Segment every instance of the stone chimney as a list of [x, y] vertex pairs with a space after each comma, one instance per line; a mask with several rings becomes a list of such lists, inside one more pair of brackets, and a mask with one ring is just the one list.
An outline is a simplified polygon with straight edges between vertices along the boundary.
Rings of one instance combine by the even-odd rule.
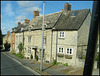
[[26, 18], [24, 21], [25, 24], [29, 24], [30, 20]]
[[7, 31], [7, 41], [8, 43], [8, 39], [10, 35], [10, 31]]
[[34, 17], [39, 16], [39, 11], [37, 10], [33, 12], [33, 18], [36, 18]]
[[21, 24], [21, 22], [18, 22], [18, 26], [22, 25]]
[[68, 2], [64, 4], [64, 12], [67, 13], [69, 11], [71, 11], [71, 6]]
[[63, 11], [63, 9], [60, 10]]

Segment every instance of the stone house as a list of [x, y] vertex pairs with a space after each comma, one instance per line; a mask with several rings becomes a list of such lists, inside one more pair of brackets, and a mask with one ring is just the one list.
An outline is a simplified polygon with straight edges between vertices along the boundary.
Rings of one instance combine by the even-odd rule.
[[[44, 34], [44, 43], [43, 48], [44, 46], [43, 56], [43, 60], [47, 62], [51, 62], [56, 59], [58, 61], [56, 62], [68, 63], [70, 65], [76, 65], [76, 63], [77, 59], [82, 58], [82, 55], [85, 55], [87, 47], [88, 37], [90, 24], [91, 16], [90, 9], [74, 10], [71, 11], [71, 5], [67, 3], [65, 3], [64, 7], [64, 11], [62, 10], [59, 12], [54, 13], [46, 15], [45, 14], [44, 27], [45, 27]], [[34, 17], [33, 15], [33, 18], [29, 23], [28, 25], [24, 27], [22, 33], [21, 31], [21, 27], [20, 29], [17, 33], [16, 31], [15, 37], [15, 40], [19, 40], [23, 41], [24, 43], [23, 42], [24, 47], [25, 57], [30, 57], [31, 53], [33, 56], [33, 58], [34, 60], [37, 54], [40, 62], [41, 55], [41, 51], [42, 35], [42, 25], [43, 17], [38, 14], [34, 14], [37, 15]], [[16, 38], [16, 36], [21, 36], [23, 37], [20, 39], [18, 38]], [[39, 13], [39, 11], [35, 12], [33, 13]], [[22, 38], [23, 38], [23, 40], [21, 40]]]
[[[4, 45], [6, 42], [10, 44], [11, 43], [11, 36], [10, 31], [7, 31], [7, 36], [6, 34], [3, 38], [3, 47], [4, 49]], [[11, 46], [12, 45], [10, 45], [10, 46]]]
[[14, 45], [14, 49], [17, 54], [19, 52], [18, 47], [19, 44], [22, 43], [24, 48], [24, 40], [23, 42], [24, 38], [23, 39], [24, 35], [23, 37], [24, 33], [23, 31], [24, 27], [25, 27], [29, 24], [30, 20], [26, 18], [27, 19], [25, 19], [23, 24], [20, 23], [22, 22], [18, 22], [18, 26], [14, 28], [13, 27], [12, 38], [12, 42]]

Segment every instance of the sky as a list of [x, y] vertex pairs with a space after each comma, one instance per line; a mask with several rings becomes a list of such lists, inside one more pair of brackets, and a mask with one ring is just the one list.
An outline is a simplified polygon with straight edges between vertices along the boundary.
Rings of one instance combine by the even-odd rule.
[[[27, 18], [31, 21], [33, 18], [33, 11], [35, 10], [39, 10], [39, 15], [42, 16], [43, 14], [43, 1], [1, 1], [1, 26], [2, 34], [7, 34], [8, 29], [11, 33], [12, 32], [12, 28], [17, 27], [17, 22], [20, 21], [22, 23], [24, 23], [24, 19]], [[75, 10], [86, 9], [90, 8], [92, 14], [92, 9], [93, 1], [49, 1], [45, 1], [45, 11], [44, 9], [45, 15], [61, 11], [62, 8], [64, 11], [64, 4], [67, 2], [70, 4], [71, 4], [71, 10]]]

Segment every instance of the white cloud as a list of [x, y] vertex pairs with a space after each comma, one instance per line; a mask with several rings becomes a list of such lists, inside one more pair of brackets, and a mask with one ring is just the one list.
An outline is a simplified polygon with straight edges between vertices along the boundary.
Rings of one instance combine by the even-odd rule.
[[21, 21], [23, 20], [27, 17], [24, 16], [18, 16], [14, 18], [18, 20]]
[[[40, 2], [26, 1], [17, 1], [18, 5], [22, 7], [24, 7], [23, 10], [24, 11], [28, 13], [26, 14], [30, 14], [31, 13], [32, 14], [34, 10], [37, 10], [42, 11], [42, 9], [38, 6], [41, 6], [42, 3]], [[24, 8], [25, 8], [25, 9], [24, 10]]]
[[6, 27], [2, 27], [2, 30], [7, 30]]
[[42, 12], [41, 14], [40, 12], [40, 16], [43, 16]]
[[13, 11], [12, 10], [12, 5], [10, 3], [6, 3], [8, 4], [4, 7], [4, 13], [8, 15], [9, 16], [14, 16], [15, 15]]
[[18, 16], [14, 18], [18, 20], [16, 22], [15, 20], [15, 25], [18, 25], [19, 20], [21, 23], [24, 23], [24, 21], [26, 17], [24, 16]]
[[25, 11], [29, 13], [31, 13], [35, 10], [43, 11], [42, 10], [42, 9], [36, 6], [34, 7], [30, 7], [28, 9], [27, 7]]
[[41, 3], [38, 2], [38, 3], [30, 1], [17, 1], [18, 5], [24, 7], [30, 7], [37, 6]]

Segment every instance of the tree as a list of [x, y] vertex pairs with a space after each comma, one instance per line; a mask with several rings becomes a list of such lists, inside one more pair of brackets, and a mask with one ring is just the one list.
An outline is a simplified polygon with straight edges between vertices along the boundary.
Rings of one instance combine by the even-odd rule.
[[7, 49], [10, 48], [10, 44], [7, 42], [4, 44], [5, 50], [9, 50]]
[[18, 46], [19, 52], [20, 54], [23, 49], [23, 46], [21, 42]]

